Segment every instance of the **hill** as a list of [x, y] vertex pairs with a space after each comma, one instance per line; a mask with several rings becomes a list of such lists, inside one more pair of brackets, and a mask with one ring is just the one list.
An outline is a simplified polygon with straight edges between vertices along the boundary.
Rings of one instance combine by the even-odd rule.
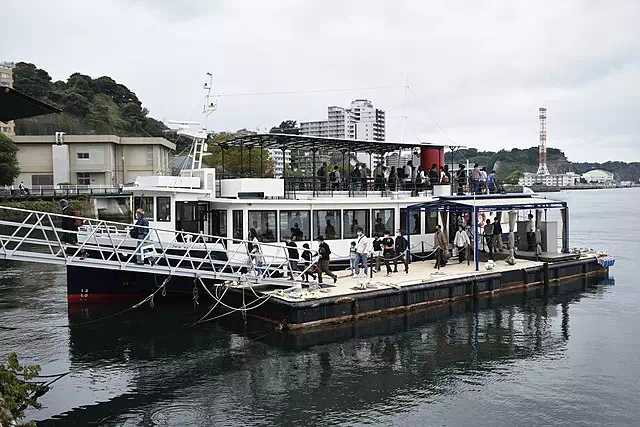
[[19, 91], [62, 109], [64, 113], [16, 121], [16, 134], [21, 135], [33, 135], [52, 134], [57, 131], [73, 134], [114, 134], [120, 136], [159, 136], [167, 128], [163, 123], [148, 116], [148, 110], [142, 107], [142, 103], [135, 94], [124, 85], [116, 82], [111, 77], [105, 76], [94, 79], [84, 74], [74, 73], [65, 81], [53, 81], [45, 70], [37, 68], [34, 64], [20, 62], [13, 68], [14, 80], [14, 88]]
[[[499, 178], [503, 179], [520, 175], [525, 172], [536, 172], [538, 167], [538, 146], [524, 149], [501, 150], [497, 152], [487, 151], [479, 151], [475, 149], [468, 149], [456, 151], [453, 159], [453, 163], [464, 163], [468, 160], [470, 164], [477, 163], [482, 166], [495, 170]], [[603, 169], [613, 172], [616, 180], [621, 181], [629, 180], [637, 182], [640, 177], [640, 162], [629, 163], [618, 161], [613, 162], [597, 163], [580, 162], [574, 163], [567, 159], [563, 151], [553, 148], [548, 148], [547, 152], [549, 169], [552, 174], [559, 173], [574, 172], [580, 174], [593, 169]], [[451, 164], [451, 153], [446, 153], [445, 158], [446, 163]]]

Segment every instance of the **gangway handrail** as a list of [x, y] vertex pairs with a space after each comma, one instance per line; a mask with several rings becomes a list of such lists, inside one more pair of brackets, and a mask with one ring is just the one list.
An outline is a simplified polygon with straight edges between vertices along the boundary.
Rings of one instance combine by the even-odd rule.
[[[14, 228], [13, 232], [0, 232], [0, 259], [12, 259], [45, 263], [137, 271], [158, 274], [166, 274], [209, 279], [224, 280], [290, 286], [286, 278], [302, 281], [319, 258], [318, 251], [310, 249], [312, 260], [303, 270], [291, 269], [293, 259], [289, 259], [289, 246], [181, 231], [89, 218], [0, 206], [0, 226]], [[86, 226], [84, 231], [63, 229], [55, 224], [55, 220], [64, 219], [82, 220]], [[122, 232], [132, 227], [149, 230], [143, 238], [138, 239]], [[258, 266], [249, 249], [255, 245], [258, 247], [260, 259], [270, 261]], [[132, 263], [134, 257], [150, 258], [151, 264], [142, 266]], [[2, 215], [2, 211], [26, 217], [21, 221]], [[164, 232], [172, 233], [173, 240], [163, 240], [160, 235]], [[45, 245], [51, 254], [44, 254], [36, 249]], [[143, 251], [152, 245], [151, 255], [147, 256]], [[83, 241], [77, 244], [65, 243], [66, 240]], [[190, 242], [185, 245], [185, 236], [191, 236]], [[155, 252], [156, 242], [161, 250], [160, 254]], [[37, 237], [36, 229], [42, 232], [42, 238]], [[66, 239], [74, 234], [77, 239]], [[272, 253], [263, 253], [265, 248]]]

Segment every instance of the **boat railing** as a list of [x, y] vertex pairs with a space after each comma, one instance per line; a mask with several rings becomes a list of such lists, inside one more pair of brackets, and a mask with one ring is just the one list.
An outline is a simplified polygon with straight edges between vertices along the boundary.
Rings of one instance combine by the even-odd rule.
[[[318, 258], [318, 251], [309, 249], [312, 261], [301, 269], [295, 268], [298, 258], [290, 258], [288, 248], [282, 244], [274, 244], [151, 227], [80, 217], [0, 206], [0, 259], [118, 270], [127, 270], [140, 272], [246, 283], [256, 283], [290, 287], [287, 277], [300, 282], [309, 273], [312, 265]], [[82, 226], [62, 227], [64, 218], [76, 224], [81, 221]], [[172, 240], [166, 240], [167, 232], [174, 236]]]
[[0, 192], [0, 196], [6, 198], [52, 197], [57, 198], [79, 196], [109, 196], [121, 194], [123, 190], [121, 186], [101, 185], [34, 185], [30, 188], [26, 187], [22, 189], [18, 188], [14, 189], [6, 189]]
[[372, 196], [389, 197], [400, 193], [409, 196], [416, 196], [420, 194], [433, 195], [434, 186], [438, 183], [433, 184], [426, 180], [422, 181], [417, 180], [397, 178], [389, 180], [382, 177], [349, 177], [339, 180], [332, 180], [321, 177], [285, 177], [285, 198], [295, 198], [303, 194], [310, 194], [314, 196], [321, 196], [333, 197], [337, 195], [342, 195], [350, 197], [367, 197]]

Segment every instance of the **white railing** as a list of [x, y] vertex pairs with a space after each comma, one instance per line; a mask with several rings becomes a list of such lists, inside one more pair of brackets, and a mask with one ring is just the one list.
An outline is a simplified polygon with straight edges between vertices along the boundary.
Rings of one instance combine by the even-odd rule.
[[[291, 282], [287, 278], [301, 282], [318, 258], [318, 251], [310, 250], [313, 262], [302, 269], [292, 268], [296, 259], [290, 259], [287, 247], [278, 244], [256, 243], [250, 241], [150, 227], [136, 226], [129, 224], [20, 209], [0, 206], [0, 259], [141, 272], [245, 283], [255, 283], [291, 287]], [[84, 223], [76, 230], [63, 229], [60, 225], [65, 217]], [[148, 230], [141, 238], [132, 238], [129, 233], [133, 229], [139, 231]], [[162, 240], [159, 236], [166, 236], [172, 232], [173, 240]]]

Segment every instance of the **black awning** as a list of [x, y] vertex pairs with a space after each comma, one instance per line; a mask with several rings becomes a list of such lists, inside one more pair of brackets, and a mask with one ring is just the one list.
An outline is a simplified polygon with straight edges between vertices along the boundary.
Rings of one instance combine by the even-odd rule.
[[44, 103], [36, 99], [8, 87], [0, 87], [0, 121], [7, 122], [12, 120], [54, 113], [60, 113], [62, 110]]
[[400, 142], [378, 141], [320, 137], [294, 134], [278, 133], [269, 133], [267, 134], [251, 134], [240, 136], [225, 141], [221, 141], [216, 144], [223, 148], [236, 147], [258, 147], [279, 149], [326, 150], [353, 152], [383, 153], [400, 149], [415, 149], [425, 147], [429, 147], [442, 149], [448, 146], [443, 144], [432, 144], [424, 142]]

